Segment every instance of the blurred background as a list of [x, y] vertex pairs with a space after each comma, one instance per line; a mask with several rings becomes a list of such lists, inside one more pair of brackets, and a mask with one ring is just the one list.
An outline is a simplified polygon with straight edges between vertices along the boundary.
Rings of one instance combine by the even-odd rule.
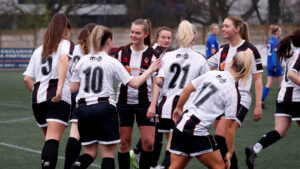
[[[280, 24], [283, 29], [283, 36], [292, 32], [293, 29], [300, 24], [300, 0], [0, 0], [0, 48], [14, 47], [34, 48], [42, 44], [42, 38], [46, 28], [51, 18], [55, 13], [60, 12], [66, 13], [71, 21], [72, 27], [72, 40], [76, 42], [78, 31], [86, 24], [92, 22], [107, 26], [113, 29], [116, 46], [124, 45], [129, 42], [128, 35], [129, 27], [132, 21], [138, 18], [149, 18], [154, 28], [165, 25], [175, 29], [181, 20], [186, 19], [195, 24], [199, 30], [199, 36], [197, 44], [204, 44], [206, 36], [209, 31], [209, 25], [214, 22], [221, 26], [224, 19], [230, 15], [237, 15], [242, 17], [250, 26], [251, 41], [255, 44], [266, 44], [269, 38], [268, 31], [269, 24]], [[224, 43], [220, 32], [219, 38], [220, 44]], [[176, 41], [173, 41], [173, 45], [176, 45]]]

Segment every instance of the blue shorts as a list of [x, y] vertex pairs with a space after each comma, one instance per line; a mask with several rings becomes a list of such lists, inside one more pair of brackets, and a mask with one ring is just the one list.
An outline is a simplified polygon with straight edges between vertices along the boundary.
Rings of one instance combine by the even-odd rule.
[[277, 67], [276, 72], [274, 72], [272, 68], [268, 69], [270, 68], [267, 69], [267, 76], [276, 77], [278, 77], [283, 76], [283, 72], [282, 67]]

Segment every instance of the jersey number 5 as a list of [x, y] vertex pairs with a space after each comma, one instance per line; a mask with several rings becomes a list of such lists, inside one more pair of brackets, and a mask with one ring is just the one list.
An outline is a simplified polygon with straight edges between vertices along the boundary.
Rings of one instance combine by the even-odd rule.
[[187, 77], [187, 75], [189, 71], [190, 66], [189, 64], [185, 66], [182, 69], [181, 66], [177, 63], [173, 63], [175, 64], [172, 64], [170, 68], [170, 72], [175, 72], [175, 73], [168, 87], [171, 88], [175, 88], [176, 86], [176, 84], [175, 84], [181, 72], [181, 68], [183, 72], [184, 73], [182, 78], [180, 82], [179, 88], [184, 88], [185, 86], [184, 87]]
[[52, 68], [52, 60], [53, 60], [51, 56], [49, 56], [45, 59], [42, 59], [42, 66], [41, 70], [43, 75], [47, 75], [51, 72]]
[[102, 88], [103, 74], [103, 69], [100, 67], [96, 67], [93, 69], [90, 67], [89, 67], [82, 72], [85, 74], [85, 84], [84, 91], [87, 93], [89, 93], [91, 88], [93, 93], [97, 94], [101, 92]]

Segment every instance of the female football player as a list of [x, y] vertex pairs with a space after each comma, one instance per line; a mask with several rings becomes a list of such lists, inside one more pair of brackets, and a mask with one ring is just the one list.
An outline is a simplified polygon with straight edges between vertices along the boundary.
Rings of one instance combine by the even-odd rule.
[[[120, 120], [120, 137], [121, 139], [118, 156], [119, 164], [120, 169], [129, 169], [130, 165], [130, 157], [129, 152], [131, 147], [134, 119], [136, 116], [136, 121], [139, 128], [142, 144], [142, 150], [140, 160], [139, 168], [142, 169], [146, 168], [149, 169], [151, 161], [150, 161], [154, 143], [155, 129], [155, 119], [146, 117], [150, 102], [156, 105], [156, 102], [152, 99], [152, 95], [159, 95], [154, 93], [159, 91], [155, 90], [152, 91], [153, 85], [152, 85], [155, 79], [153, 73], [153, 78], [149, 77], [146, 82], [137, 89], [134, 89], [122, 83], [119, 84], [118, 91], [117, 107], [119, 112]], [[131, 41], [129, 45], [120, 48], [116, 55], [116, 57], [127, 69], [130, 74], [135, 77], [147, 70], [151, 63], [155, 61], [159, 57], [155, 51], [151, 46], [151, 24], [149, 20], [145, 19], [138, 19], [131, 23], [130, 36]]]
[[253, 169], [254, 167], [254, 161], [256, 156], [261, 150], [266, 148], [271, 145], [285, 136], [290, 126], [292, 121], [296, 121], [299, 127], [300, 125], [300, 115], [299, 111], [300, 101], [300, 73], [299, 75], [300, 67], [300, 28], [297, 28], [292, 35], [287, 36], [279, 42], [277, 49], [277, 57], [285, 60], [286, 64], [284, 74], [284, 80], [282, 81], [280, 90], [278, 94], [276, 105], [275, 120], [275, 126], [274, 130], [270, 131], [263, 136], [253, 147], [248, 147], [245, 149], [246, 157], [246, 161], [248, 168]]
[[165, 133], [168, 143], [166, 148], [165, 159], [162, 164], [165, 168], [169, 168], [170, 162], [170, 154], [169, 149], [173, 131], [174, 123], [172, 119], [172, 113], [176, 106], [179, 98], [183, 89], [194, 79], [210, 70], [204, 56], [192, 50], [192, 47], [195, 42], [196, 38], [196, 31], [194, 25], [187, 21], [182, 21], [179, 25], [178, 29], [178, 33], [177, 37], [180, 48], [174, 51], [166, 53], [163, 58], [163, 65], [159, 72], [157, 76], [156, 82], [161, 88], [162, 98], [160, 102], [158, 107], [159, 121], [158, 132]]
[[[74, 111], [76, 107], [76, 101], [75, 99], [77, 95], [77, 93], [71, 93], [72, 104], [71, 111], [71, 117], [70, 121], [72, 124], [71, 123], [70, 135], [68, 139], [66, 148], [65, 153], [65, 160], [64, 169], [70, 169], [71, 166], [79, 155], [81, 150], [81, 144], [79, 140], [80, 138], [78, 130], [78, 123], [77, 116], [74, 112]], [[93, 23], [89, 23], [83, 28], [79, 34], [78, 39], [78, 43], [79, 44], [74, 47], [72, 62], [73, 60], [72, 67], [74, 68], [77, 62], [85, 55], [89, 54], [91, 50], [89, 38], [90, 34], [95, 26], [97, 25]]]
[[225, 124], [224, 128], [225, 132], [226, 142], [228, 149], [225, 156], [227, 168], [230, 168], [230, 162], [234, 149], [235, 127], [234, 123], [237, 123], [238, 119], [237, 114], [241, 105], [239, 104], [240, 100], [238, 88], [239, 81], [242, 81], [245, 86], [252, 70], [252, 63], [253, 57], [250, 51], [243, 51], [235, 54], [232, 59], [231, 65], [228, 71], [211, 71], [193, 80], [183, 91], [180, 97], [176, 108], [174, 111], [173, 117], [176, 122], [176, 127], [174, 128], [172, 141], [170, 151], [172, 153], [171, 158], [171, 164], [170, 169], [180, 169], [185, 167], [191, 159], [190, 157], [195, 157], [208, 168], [213, 169], [225, 169], [225, 164], [216, 144], [213, 138], [209, 134], [209, 129], [217, 117], [221, 115], [225, 112]]
[[[254, 111], [254, 121], [259, 121], [262, 117], [262, 109], [261, 105], [262, 89], [262, 76], [263, 68], [261, 62], [261, 57], [256, 47], [251, 44], [248, 33], [248, 27], [247, 23], [243, 21], [243, 19], [237, 16], [228, 16], [223, 23], [222, 32], [225, 39], [229, 40], [229, 44], [226, 44], [220, 47], [219, 51], [210, 57], [208, 60], [210, 67], [215, 69], [222, 70], [228, 70], [231, 64], [233, 56], [239, 51], [249, 51], [252, 55], [253, 63], [252, 70], [252, 74], [245, 85], [242, 83], [239, 84], [239, 89], [241, 96], [241, 104], [240, 108], [238, 112], [238, 123], [233, 123], [237, 129], [243, 121], [250, 107], [252, 99], [250, 89], [253, 77], [254, 81], [255, 95], [256, 100]], [[215, 139], [220, 149], [221, 153], [224, 159], [227, 149], [225, 138], [225, 119], [221, 115], [220, 120], [216, 121]], [[238, 168], [237, 159], [234, 152], [231, 163], [231, 168]]]
[[270, 28], [270, 32], [272, 35], [268, 43], [267, 50], [268, 57], [267, 58], [267, 83], [265, 87], [263, 88], [262, 101], [262, 107], [264, 110], [265, 106], [264, 101], [266, 98], [272, 85], [273, 85], [274, 79], [277, 79], [279, 85], [281, 83], [283, 76], [282, 70], [281, 63], [278, 59], [277, 61], [276, 53], [277, 47], [279, 40], [279, 38], [282, 32], [280, 27], [276, 25], [271, 25]]
[[55, 14], [52, 18], [44, 35], [43, 45], [35, 50], [31, 58], [28, 66], [24, 74], [24, 81], [27, 87], [32, 94], [32, 107], [35, 118], [38, 125], [42, 130], [45, 137], [45, 142], [41, 157], [42, 161], [42, 169], [54, 169], [56, 165], [58, 153], [59, 142], [64, 131], [68, 123], [70, 112], [71, 97], [69, 83], [70, 73], [70, 58], [74, 49], [74, 45], [69, 41], [70, 35], [70, 23], [65, 14]]
[[[172, 31], [169, 27], [163, 26], [164, 27], [159, 27], [156, 32], [156, 37], [152, 47], [158, 54], [161, 59], [168, 49], [171, 43], [172, 39]], [[152, 158], [151, 167], [155, 168], [155, 167], [159, 168], [158, 161], [160, 156], [162, 145], [163, 134], [158, 132], [158, 126], [159, 120], [156, 119], [155, 136], [153, 154]], [[130, 161], [133, 166], [137, 168], [139, 163], [140, 152], [142, 151], [141, 139], [139, 139], [139, 140], [135, 148], [136, 149], [130, 150]], [[152, 114], [151, 119], [154, 114], [156, 114], [156, 108], [157, 104], [153, 104], [156, 102], [154, 101], [160, 100], [161, 97], [158, 96], [159, 92], [152, 92], [156, 94], [158, 94], [156, 95], [152, 95], [152, 100], [153, 100], [150, 105], [147, 112], [147, 117], [150, 118], [150, 114]], [[159, 87], [155, 84], [153, 84], [153, 90], [159, 90]]]
[[114, 79], [117, 79], [126, 85], [137, 88], [143, 84], [153, 72], [155, 72], [161, 65], [160, 59], [149, 66], [140, 76], [134, 77], [129, 75], [129, 74], [119, 61], [107, 54], [113, 45], [113, 34], [106, 27], [100, 26], [95, 26], [90, 36], [91, 42], [93, 49], [92, 53], [81, 58], [74, 68], [72, 76], [71, 91], [75, 92], [79, 91], [76, 99], [78, 107], [75, 111], [78, 117], [78, 128], [82, 145], [84, 146], [84, 154], [78, 157], [74, 164], [72, 165], [72, 169], [86, 169], [94, 160], [97, 156], [99, 143], [101, 150], [102, 160], [101, 169], [115, 169], [114, 156], [117, 144], [120, 142], [119, 123], [115, 100], [115, 94], [113, 88]]

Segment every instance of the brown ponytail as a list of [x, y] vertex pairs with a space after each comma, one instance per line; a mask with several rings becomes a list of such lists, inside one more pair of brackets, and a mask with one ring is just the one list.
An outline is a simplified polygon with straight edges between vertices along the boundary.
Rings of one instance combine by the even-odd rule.
[[291, 51], [291, 47], [292, 43], [295, 47], [300, 47], [300, 27], [293, 32], [293, 34], [287, 36], [280, 41], [277, 47], [277, 52], [276, 50], [277, 58], [278, 60], [282, 60], [282, 59], [286, 60], [286, 59], [291, 57], [293, 53]]
[[55, 14], [52, 18], [44, 35], [43, 43], [43, 47], [42, 58], [43, 59], [47, 58], [52, 52], [56, 52], [59, 44], [62, 39], [64, 33], [66, 29], [70, 29], [70, 23], [66, 15], [62, 13], [58, 14]]
[[240, 29], [239, 33], [242, 39], [243, 39], [248, 42], [250, 42], [249, 30], [247, 22], [244, 21], [241, 17], [237, 16], [229, 16], [225, 19], [227, 19], [231, 20], [236, 28], [239, 27]]
[[82, 53], [86, 55], [90, 53], [90, 44], [89, 37], [93, 29], [96, 25], [95, 23], [90, 23], [88, 24], [83, 28], [79, 34], [78, 39], [78, 44], [80, 44], [80, 48]]

